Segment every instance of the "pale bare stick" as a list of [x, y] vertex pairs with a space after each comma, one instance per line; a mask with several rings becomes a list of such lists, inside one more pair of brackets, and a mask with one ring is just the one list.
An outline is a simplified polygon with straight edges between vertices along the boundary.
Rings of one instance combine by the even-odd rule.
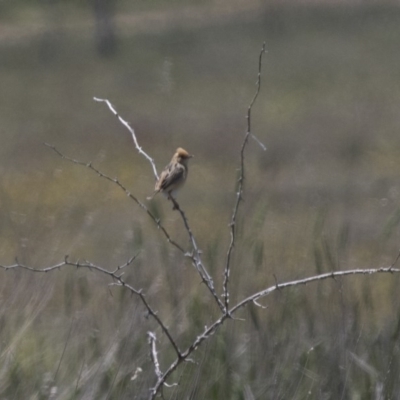
[[[158, 379], [162, 378], [163, 374], [161, 370], [158, 358], [158, 354], [156, 344], [156, 337], [155, 333], [151, 332], [148, 332], [148, 341], [150, 348], [150, 358], [153, 363], [154, 367], [155, 373]], [[176, 383], [168, 384], [168, 383], [164, 381], [163, 385], [166, 387], [170, 388], [179, 385]]]
[[[249, 137], [251, 134], [251, 112], [260, 92], [261, 86], [261, 74], [263, 54], [265, 53], [266, 43], [264, 42], [259, 54], [258, 65], [258, 73], [255, 93], [248, 107], [246, 116], [247, 122], [247, 128], [241, 148], [240, 153], [240, 166], [238, 184], [238, 188], [236, 194], [236, 199], [232, 213], [230, 224], [230, 242], [227, 253], [224, 274], [223, 291], [225, 311], [228, 312], [229, 306], [229, 287], [228, 289], [231, 266], [231, 259], [236, 239], [236, 231], [237, 217], [242, 197], [244, 186], [245, 172], [244, 157], [244, 153]], [[267, 149], [264, 145], [263, 150]]]
[[250, 304], [261, 305], [257, 303], [258, 300], [271, 294], [276, 291], [320, 281], [332, 278], [354, 275], [360, 275], [389, 274], [400, 273], [399, 269], [392, 266], [372, 269], [356, 269], [330, 272], [301, 279], [281, 283], [275, 282], [274, 285], [252, 294], [240, 301], [227, 312], [221, 314], [221, 316], [210, 325], [205, 327], [203, 331], [184, 352], [180, 351], [169, 331], [146, 300], [141, 290], [135, 289], [124, 281], [119, 271], [132, 263], [135, 257], [130, 258], [124, 265], [116, 267], [113, 271], [109, 271], [103, 268], [86, 261], [82, 262], [70, 262], [67, 255], [64, 261], [47, 268], [38, 269], [20, 264], [17, 259], [15, 264], [7, 266], [0, 265], [0, 267], [6, 270], [19, 268], [35, 272], [40, 272], [44, 273], [56, 270], [68, 265], [79, 268], [83, 267], [103, 273], [113, 278], [115, 283], [110, 284], [124, 287], [139, 297], [151, 316], [156, 320], [158, 324], [166, 335], [174, 348], [177, 355], [175, 359], [166, 370], [162, 373], [157, 360], [158, 368], [155, 363], [157, 382], [150, 390], [149, 400], [153, 400], [160, 391], [163, 386], [172, 386], [167, 384], [167, 380], [181, 363], [191, 361], [190, 356], [200, 345], [216, 332], [219, 328], [227, 319], [231, 319], [234, 314], [240, 309]]
[[189, 225], [188, 221], [184, 212], [180, 207], [175, 198], [171, 196], [171, 200], [174, 204], [174, 208], [179, 212], [182, 218], [184, 224], [189, 236], [193, 249], [193, 253], [187, 254], [191, 259], [193, 264], [198, 271], [204, 282], [213, 296], [216, 301], [222, 312], [226, 311], [223, 303], [216, 292], [213, 281], [202, 262], [201, 256], [201, 252], [198, 247], [197, 243]]
[[205, 341], [217, 331], [220, 326], [235, 313], [240, 309], [250, 304], [251, 303], [260, 306], [256, 301], [278, 290], [286, 289], [290, 287], [305, 285], [309, 283], [315, 282], [337, 277], [362, 274], [365, 275], [369, 275], [381, 273], [400, 273], [400, 269], [390, 266], [385, 268], [369, 269], [356, 269], [344, 271], [337, 271], [309, 277], [307, 278], [281, 283], [277, 283], [270, 287], [255, 293], [240, 301], [227, 312], [223, 314], [213, 323], [209, 326], [205, 327], [204, 331], [200, 334], [186, 350], [181, 353], [181, 358], [177, 357], [170, 365], [169, 367], [151, 390], [151, 395], [149, 396], [149, 400], [153, 400], [164, 385], [164, 383], [180, 364], [186, 361], [191, 354]]
[[213, 281], [202, 262], [199, 249], [197, 243], [191, 230], [186, 216], [176, 200], [171, 195], [171, 199], [174, 205], [174, 209], [178, 210], [182, 218], [186, 230], [193, 248], [193, 252], [186, 252], [170, 235], [159, 219], [150, 211], [148, 207], [135, 196], [116, 178], [112, 178], [93, 166], [91, 162], [86, 163], [67, 156], [62, 153], [54, 146], [47, 143], [43, 143], [48, 147], [52, 149], [57, 155], [66, 160], [75, 164], [83, 166], [88, 168], [94, 172], [99, 176], [115, 184], [126, 193], [125, 194], [144, 210], [162, 232], [166, 238], [168, 242], [178, 249], [186, 257], [190, 258], [196, 269], [220, 308], [224, 311], [224, 306], [222, 302], [219, 298], [215, 290]]
[[102, 99], [94, 97], [93, 99], [98, 102], [102, 102], [106, 103], [108, 107], [111, 111], [118, 119], [128, 130], [131, 134], [135, 147], [138, 151], [141, 154], [149, 161], [152, 167], [154, 176], [157, 181], [159, 177], [157, 171], [154, 160], [145, 152], [139, 144], [134, 130], [127, 121], [122, 118], [118, 113], [114, 107], [109, 100], [105, 99]]
[[[192, 260], [192, 262], [204, 282], [213, 296], [221, 310], [225, 310], [223, 303], [217, 294], [214, 285], [213, 280], [207, 271], [202, 261], [200, 252], [186, 216], [175, 199], [171, 196], [170, 198], [174, 205], [174, 209], [179, 211], [193, 248], [193, 254], [186, 253]], [[102, 102], [106, 103], [109, 109], [128, 130], [132, 137], [135, 147], [138, 151], [141, 154], [149, 161], [152, 167], [155, 178], [158, 180], [158, 175], [154, 161], [142, 148], [139, 144], [134, 130], [127, 121], [122, 118], [108, 99], [102, 99], [95, 97], [93, 99], [98, 102]], [[135, 200], [138, 204], [140, 203]]]
[[7, 271], [13, 269], [25, 269], [34, 272], [45, 273], [60, 269], [67, 266], [72, 266], [78, 268], [86, 268], [90, 270], [93, 270], [111, 277], [114, 281], [109, 285], [117, 286], [121, 286], [125, 288], [135, 295], [138, 296], [147, 310], [148, 314], [152, 316], [169, 340], [175, 351], [178, 358], [181, 358], [181, 353], [176, 343], [168, 329], [147, 301], [143, 293], [142, 289], [136, 289], [132, 286], [124, 281], [123, 277], [123, 269], [131, 265], [138, 255], [136, 255], [131, 257], [125, 264], [115, 267], [115, 269], [111, 271], [87, 261], [79, 262], [81, 261], [74, 262], [70, 261], [68, 254], [62, 262], [46, 268], [33, 268], [19, 263], [17, 259], [15, 264], [7, 266], [0, 265], [0, 267]]
[[150, 357], [154, 365], [155, 370], [155, 374], [159, 380], [162, 375], [162, 371], [161, 373], [160, 365], [158, 360], [158, 356], [156, 346], [156, 337], [155, 333], [151, 332], [148, 332], [148, 341], [150, 348]]
[[116, 178], [112, 178], [93, 166], [91, 162], [86, 163], [66, 156], [62, 153], [54, 146], [47, 143], [43, 143], [48, 147], [52, 149], [57, 155], [66, 160], [75, 164], [83, 166], [88, 168], [94, 172], [100, 177], [109, 181], [117, 185], [120, 189], [124, 191], [126, 195], [134, 201], [138, 206], [144, 210], [153, 221], [156, 224], [157, 228], [161, 230], [168, 242], [178, 249], [181, 253], [185, 254], [186, 252], [176, 241], [172, 239], [168, 232], [159, 219], [149, 210], [147, 206], [143, 203], [136, 197]]

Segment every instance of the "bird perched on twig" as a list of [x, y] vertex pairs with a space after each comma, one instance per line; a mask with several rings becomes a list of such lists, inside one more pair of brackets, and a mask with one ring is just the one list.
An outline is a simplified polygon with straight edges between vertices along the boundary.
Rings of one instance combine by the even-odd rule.
[[168, 198], [168, 199], [173, 200], [174, 193], [183, 186], [186, 180], [188, 173], [188, 160], [194, 156], [190, 155], [187, 151], [182, 148], [177, 148], [177, 149], [171, 160], [171, 162], [165, 167], [156, 183], [154, 193], [146, 199], [151, 200], [156, 195], [160, 192], [164, 193]]

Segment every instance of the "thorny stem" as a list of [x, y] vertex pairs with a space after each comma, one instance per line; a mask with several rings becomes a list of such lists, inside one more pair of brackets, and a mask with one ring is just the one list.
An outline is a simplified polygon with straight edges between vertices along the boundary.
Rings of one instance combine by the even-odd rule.
[[207, 339], [217, 331], [222, 324], [240, 309], [252, 303], [257, 306], [262, 306], [256, 302], [261, 298], [265, 297], [273, 292], [295, 286], [304, 285], [314, 282], [342, 276], [355, 275], [359, 274], [370, 275], [380, 273], [400, 273], [400, 269], [391, 267], [372, 269], [358, 269], [343, 271], [336, 271], [322, 274], [298, 280], [281, 283], [277, 283], [270, 287], [255, 293], [251, 295], [239, 302], [226, 313], [221, 315], [213, 324], [205, 328], [204, 330], [186, 350], [181, 353], [181, 358], [177, 357], [174, 361], [164, 373], [162, 377], [158, 379], [155, 385], [150, 392], [149, 400], [153, 400], [171, 374], [175, 371], [178, 366], [182, 363]]
[[[0, 265], [0, 267], [6, 270], [19, 268], [31, 271], [44, 273], [56, 270], [66, 266], [74, 266], [78, 268], [87, 268], [111, 276], [115, 282], [114, 285], [123, 286], [131, 292], [139, 297], [149, 313], [156, 321], [168, 338], [176, 353], [176, 358], [170, 365], [164, 373], [161, 372], [157, 358], [153, 355], [158, 353], [152, 350], [152, 358], [157, 377], [157, 382], [150, 390], [149, 400], [153, 400], [163, 386], [170, 386], [165, 382], [181, 363], [189, 361], [189, 356], [207, 339], [214, 334], [225, 321], [230, 318], [240, 309], [252, 303], [257, 306], [262, 307], [257, 301], [267, 296], [276, 291], [285, 289], [291, 287], [303, 285], [310, 283], [338, 277], [353, 275], [370, 275], [382, 273], [400, 273], [400, 269], [392, 266], [372, 269], [356, 269], [344, 271], [335, 271], [309, 277], [297, 280], [280, 283], [276, 283], [272, 286], [257, 292], [243, 299], [234, 306], [226, 313], [222, 313], [220, 317], [209, 326], [204, 328], [204, 330], [184, 352], [180, 351], [169, 331], [146, 300], [141, 290], [137, 290], [130, 285], [126, 283], [118, 273], [122, 269], [130, 265], [136, 257], [131, 257], [124, 265], [116, 267], [113, 271], [109, 271], [101, 267], [89, 262], [72, 262], [68, 260], [68, 256], [66, 256], [64, 261], [47, 268], [38, 269], [21, 264], [17, 261], [15, 264], [7, 266]], [[155, 338], [154, 333], [149, 343], [155, 350]]]
[[[123, 280], [121, 270], [130, 265], [137, 256], [132, 257], [124, 264], [110, 271], [87, 261], [81, 262], [70, 262], [67, 255], [64, 261], [50, 267], [38, 269], [20, 264], [17, 259], [15, 264], [7, 266], [0, 265], [5, 270], [21, 268], [31, 271], [44, 273], [56, 270], [66, 266], [71, 266], [87, 268], [109, 276], [114, 280], [111, 285], [122, 286], [135, 295], [139, 297], [148, 312], [155, 320], [169, 340], [176, 353], [176, 358], [163, 374], [161, 370], [158, 358], [156, 344], [156, 337], [154, 333], [148, 332], [150, 351], [150, 357], [154, 365], [157, 382], [150, 390], [149, 400], [154, 399], [164, 386], [169, 386], [166, 381], [181, 363], [191, 361], [189, 357], [199, 346], [218, 330], [222, 324], [240, 309], [252, 303], [259, 307], [266, 308], [257, 302], [275, 291], [337, 277], [360, 274], [367, 275], [382, 273], [400, 273], [400, 268], [393, 268], [400, 258], [400, 250], [395, 261], [389, 267], [372, 269], [356, 269], [344, 271], [335, 271], [288, 282], [280, 283], [275, 279], [274, 285], [257, 292], [245, 298], [229, 309], [229, 293], [228, 289], [231, 264], [231, 257], [235, 243], [236, 235], [236, 221], [243, 191], [245, 174], [244, 163], [244, 153], [249, 137], [254, 135], [251, 132], [251, 114], [252, 108], [259, 94], [261, 86], [261, 77], [262, 57], [265, 50], [265, 42], [259, 55], [259, 66], [256, 92], [247, 110], [247, 129], [240, 153], [240, 173], [235, 205], [233, 209], [230, 227], [231, 239], [227, 254], [224, 276], [223, 288], [224, 302], [221, 301], [215, 291], [212, 279], [201, 262], [200, 252], [187, 220], [186, 216], [179, 206], [175, 199], [171, 199], [175, 207], [179, 212], [183, 221], [193, 248], [193, 254], [188, 255], [180, 245], [173, 241], [158, 219], [149, 211], [147, 207], [134, 196], [116, 179], [111, 178], [89, 164], [64, 156], [53, 145], [45, 144], [55, 151], [59, 156], [76, 164], [86, 166], [103, 178], [116, 184], [148, 214], [170, 243], [191, 259], [204, 282], [216, 300], [223, 314], [208, 327], [206, 326], [202, 332], [185, 351], [181, 352], [168, 329], [148, 303], [141, 289], [135, 289]], [[137, 141], [134, 131], [127, 122], [122, 119], [108, 100], [95, 98], [96, 101], [105, 102], [109, 108], [120, 121], [131, 133], [136, 149], [151, 162], [154, 175], [157, 180], [158, 176], [153, 159], [142, 150]], [[255, 138], [264, 150], [265, 146]]]
[[121, 266], [117, 266], [112, 272], [104, 268], [87, 261], [81, 262], [80, 261], [74, 262], [69, 261], [69, 257], [66, 255], [64, 261], [46, 268], [38, 269], [20, 264], [17, 259], [15, 264], [8, 266], [0, 265], [0, 268], [7, 270], [20, 268], [35, 272], [47, 273], [61, 268], [65, 266], [73, 266], [79, 268], [87, 268], [101, 273], [107, 275], [112, 278], [114, 282], [111, 285], [121, 286], [127, 289], [133, 294], [139, 297], [146, 309], [149, 315], [152, 316], [165, 334], [169, 340], [175, 351], [178, 358], [183, 357], [176, 343], [168, 329], [147, 301], [141, 289], [136, 289], [124, 281], [122, 277], [121, 270], [129, 266], [136, 259], [137, 254], [129, 259], [126, 263]]
[[155, 371], [155, 373], [158, 379], [160, 379], [162, 375], [159, 362], [158, 359], [158, 355], [156, 345], [156, 337], [155, 333], [151, 332], [148, 332], [148, 341], [150, 348], [150, 357], [154, 365]]
[[244, 154], [249, 137], [252, 134], [251, 129], [251, 116], [252, 108], [260, 92], [261, 86], [261, 74], [263, 54], [266, 52], [266, 44], [264, 41], [259, 55], [257, 80], [255, 93], [248, 107], [246, 116], [247, 122], [247, 128], [241, 148], [240, 153], [240, 166], [238, 184], [238, 188], [236, 194], [236, 199], [231, 218], [230, 225], [230, 244], [227, 253], [224, 273], [223, 292], [226, 313], [228, 312], [229, 306], [229, 287], [228, 289], [231, 267], [231, 259], [236, 239], [236, 231], [237, 217], [240, 204], [243, 199], [242, 197], [244, 186], [245, 173]]
[[215, 290], [213, 281], [211, 277], [208, 273], [202, 262], [200, 255], [200, 251], [196, 241], [187, 220], [186, 216], [184, 212], [174, 198], [175, 197], [170, 197], [174, 205], [174, 209], [175, 209], [179, 212], [181, 216], [190, 239], [193, 249], [193, 254], [187, 254], [188, 257], [190, 257], [195, 267], [198, 271], [203, 281], [206, 285], [215, 299], [220, 308], [222, 312], [226, 311], [223, 303], [217, 294]]
[[83, 166], [88, 168], [94, 172], [99, 176], [115, 184], [124, 191], [126, 195], [130, 198], [140, 207], [145, 211], [164, 235], [169, 243], [170, 243], [175, 247], [182, 253], [185, 254], [185, 250], [174, 240], [171, 237], [165, 228], [160, 221], [148, 208], [148, 207], [137, 198], [116, 178], [112, 178], [93, 166], [90, 162], [86, 163], [66, 156], [62, 153], [54, 146], [48, 143], [44, 143], [47, 147], [51, 148], [54, 152], [62, 158], [66, 160], [75, 164]]
[[[224, 306], [222, 302], [219, 298], [215, 290], [213, 280], [207, 271], [201, 259], [201, 253], [198, 247], [193, 234], [189, 226], [188, 221], [183, 211], [175, 199], [171, 197], [170, 198], [174, 205], [174, 209], [178, 210], [183, 221], [193, 248], [193, 254], [189, 256], [189, 253], [184, 252], [185, 255], [189, 257], [204, 282], [220, 308], [224, 311]], [[127, 121], [120, 116], [109, 100], [94, 97], [94, 100], [98, 102], [104, 102], [121, 123], [127, 128], [131, 135], [136, 149], [150, 162], [156, 181], [158, 178], [158, 173], [153, 159], [145, 152], [139, 144], [134, 130]], [[130, 194], [117, 180], [108, 179], [116, 183], [140, 206], [145, 209], [148, 214], [149, 214], [159, 227], [161, 227], [159, 221], [154, 218], [148, 210], [146, 206]], [[169, 236], [165, 230], [166, 229], [161, 228], [168, 239], [169, 241]], [[76, 163], [85, 165], [86, 164], [78, 162]], [[178, 246], [174, 243], [175, 247]], [[62, 154], [57, 151], [58, 154]]]

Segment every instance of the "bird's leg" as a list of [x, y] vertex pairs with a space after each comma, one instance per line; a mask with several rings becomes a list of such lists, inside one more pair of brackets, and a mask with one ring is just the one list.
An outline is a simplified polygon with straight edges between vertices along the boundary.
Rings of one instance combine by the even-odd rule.
[[168, 194], [168, 199], [171, 200], [172, 204], [173, 202], [173, 210], [178, 210], [179, 208], [179, 206], [174, 197], [173, 197], [171, 193]]

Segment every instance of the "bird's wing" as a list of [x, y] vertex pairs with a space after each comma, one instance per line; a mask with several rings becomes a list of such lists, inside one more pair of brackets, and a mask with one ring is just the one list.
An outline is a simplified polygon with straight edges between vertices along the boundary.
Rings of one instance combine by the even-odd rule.
[[176, 185], [180, 183], [185, 179], [186, 171], [185, 167], [178, 163], [171, 163], [163, 171], [157, 184], [156, 189], [158, 191], [164, 190], [169, 191], [173, 190]]

